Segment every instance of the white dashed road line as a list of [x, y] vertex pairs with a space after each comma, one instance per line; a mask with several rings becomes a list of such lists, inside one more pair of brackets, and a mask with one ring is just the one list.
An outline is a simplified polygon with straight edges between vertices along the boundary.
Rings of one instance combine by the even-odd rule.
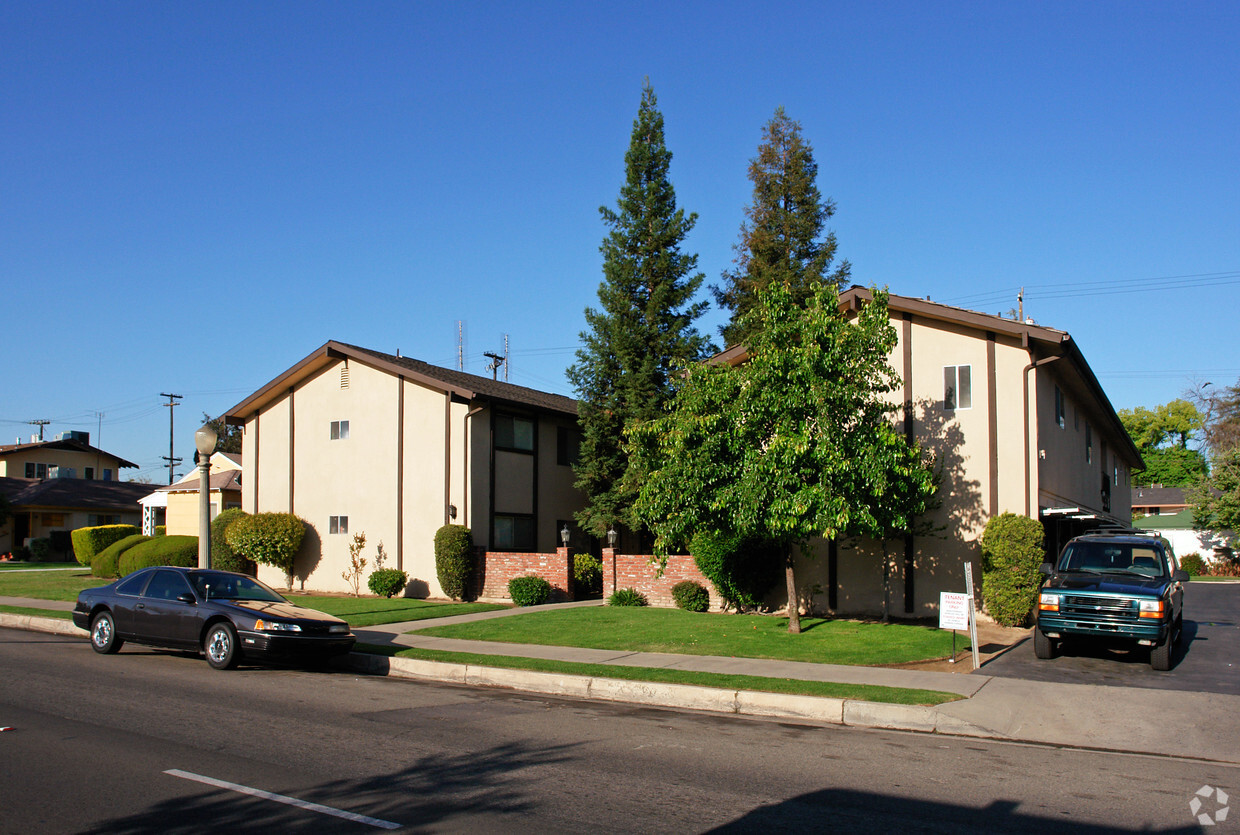
[[401, 828], [402, 824], [361, 815], [310, 802], [196, 774], [176, 769], [170, 769], [163, 772], [168, 775], [272, 801], [323, 814], [388, 830]]

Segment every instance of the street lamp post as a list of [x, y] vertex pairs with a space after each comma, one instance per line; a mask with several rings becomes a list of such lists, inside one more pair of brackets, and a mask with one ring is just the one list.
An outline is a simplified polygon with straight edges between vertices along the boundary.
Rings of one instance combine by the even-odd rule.
[[198, 567], [202, 569], [210, 568], [210, 514], [209, 491], [210, 459], [215, 450], [218, 438], [216, 431], [209, 425], [205, 424], [195, 432], [195, 443], [199, 458], [198, 464], [199, 474], [199, 544]]

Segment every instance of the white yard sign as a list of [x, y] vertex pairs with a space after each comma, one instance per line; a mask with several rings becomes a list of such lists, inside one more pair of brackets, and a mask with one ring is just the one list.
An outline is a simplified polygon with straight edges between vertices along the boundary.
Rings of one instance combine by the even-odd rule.
[[939, 627], [942, 629], [965, 630], [969, 629], [969, 595], [965, 593], [940, 592]]

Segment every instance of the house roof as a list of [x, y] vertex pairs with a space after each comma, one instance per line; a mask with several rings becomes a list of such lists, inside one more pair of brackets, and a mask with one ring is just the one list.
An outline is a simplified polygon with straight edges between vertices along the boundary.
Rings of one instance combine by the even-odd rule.
[[25, 481], [26, 488], [8, 497], [15, 508], [27, 507], [32, 508], [98, 509], [135, 511], [140, 499], [151, 491], [151, 485], [132, 482], [104, 481], [73, 478], [57, 478], [35, 482]]
[[[212, 472], [208, 478], [209, 491], [240, 491], [242, 471], [236, 470], [228, 470], [220, 472]], [[158, 488], [157, 492], [177, 493], [186, 492], [198, 492], [199, 478], [192, 478]]]
[[238, 452], [228, 452], [220, 451], [216, 453], [223, 456], [239, 466], [242, 466], [242, 453]]
[[128, 468], [138, 468], [137, 464], [133, 463], [83, 442], [69, 439], [0, 445], [0, 455], [6, 455], [14, 453], [39, 449], [50, 450], [62, 450], [84, 452], [91, 454], [106, 455], [116, 460], [119, 467]]
[[1134, 510], [1140, 507], [1164, 507], [1187, 506], [1187, 502], [1184, 489], [1179, 487], [1146, 486], [1140, 487], [1133, 486], [1132, 491], [1132, 506]]
[[577, 416], [577, 401], [571, 398], [428, 364], [420, 360], [392, 355], [330, 340], [311, 354], [226, 412], [225, 421], [233, 426], [243, 424], [246, 418], [281, 396], [292, 386], [318, 373], [322, 368], [341, 359], [359, 362], [396, 376], [401, 376], [467, 401], [478, 399]]

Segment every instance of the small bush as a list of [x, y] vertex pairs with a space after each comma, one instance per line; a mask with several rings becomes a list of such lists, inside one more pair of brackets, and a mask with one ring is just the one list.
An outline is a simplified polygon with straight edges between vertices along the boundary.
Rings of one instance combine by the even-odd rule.
[[986, 611], [1002, 626], [1020, 626], [1026, 623], [1035, 606], [1042, 579], [1039, 568], [1045, 558], [1044, 529], [1037, 520], [1011, 513], [1003, 513], [990, 519], [987, 523], [982, 538], [983, 595]]
[[[227, 542], [227, 531], [236, 521], [249, 515], [239, 508], [230, 508], [218, 514], [211, 522], [211, 568], [255, 576], [257, 569], [256, 563], [237, 553]], [[157, 536], [163, 535], [157, 527]]]
[[380, 568], [372, 572], [368, 579], [367, 584], [371, 592], [382, 597], [389, 598], [403, 592], [408, 582], [407, 572], [393, 568]]
[[34, 538], [29, 541], [29, 547], [32, 561], [39, 562], [45, 562], [49, 560], [51, 552], [51, 543], [50, 538], [43, 537]]
[[11, 552], [12, 559], [18, 561], [30, 561], [30, 553], [29, 549], [23, 546], [15, 546]]
[[739, 611], [748, 611], [760, 606], [766, 594], [779, 580], [784, 564], [783, 546], [775, 542], [758, 538], [746, 538], [728, 534], [702, 532], [694, 536], [690, 547], [695, 563], [712, 585], [726, 605]]
[[622, 588], [615, 591], [610, 595], [607, 601], [607, 605], [612, 606], [632, 606], [643, 607], [649, 605], [647, 597], [631, 588]]
[[693, 580], [686, 580], [675, 584], [671, 590], [674, 602], [678, 608], [692, 612], [706, 612], [709, 608], [709, 594], [705, 587]]
[[92, 576], [103, 578], [115, 578], [120, 576], [119, 569], [119, 561], [121, 556], [132, 547], [152, 539], [151, 537], [140, 534], [135, 534], [114, 543], [98, 553], [92, 562], [91, 569]]
[[588, 553], [577, 553], [573, 555], [574, 595], [577, 599], [583, 599], [602, 596], [602, 579], [601, 560]]
[[434, 545], [437, 579], [445, 595], [454, 600], [463, 600], [469, 592], [473, 577], [473, 551], [472, 532], [468, 527], [450, 524], [442, 526], [435, 534]]
[[75, 557], [79, 563], [85, 566], [90, 566], [94, 557], [97, 553], [115, 542], [132, 535], [142, 533], [139, 529], [132, 525], [106, 525], [102, 526], [80, 528], [73, 531], [71, 537]]
[[146, 542], [135, 545], [122, 553], [118, 563], [118, 574], [124, 576], [139, 569], [154, 566], [165, 566], [196, 567], [198, 563], [198, 536], [174, 535], [153, 538]]
[[166, 525], [159, 525], [155, 527], [155, 536], [166, 536]]
[[1180, 567], [1191, 576], [1205, 576], [1208, 572], [1206, 564], [1198, 553], [1189, 553], [1180, 558]]
[[508, 586], [509, 595], [515, 604], [522, 607], [540, 605], [546, 602], [551, 593], [551, 584], [543, 578], [533, 575], [514, 577], [509, 581]]
[[245, 516], [236, 520], [227, 527], [225, 538], [229, 546], [239, 555], [254, 562], [279, 568], [284, 572], [288, 586], [292, 585], [295, 559], [305, 533], [305, 522], [294, 514], [269, 512]]

